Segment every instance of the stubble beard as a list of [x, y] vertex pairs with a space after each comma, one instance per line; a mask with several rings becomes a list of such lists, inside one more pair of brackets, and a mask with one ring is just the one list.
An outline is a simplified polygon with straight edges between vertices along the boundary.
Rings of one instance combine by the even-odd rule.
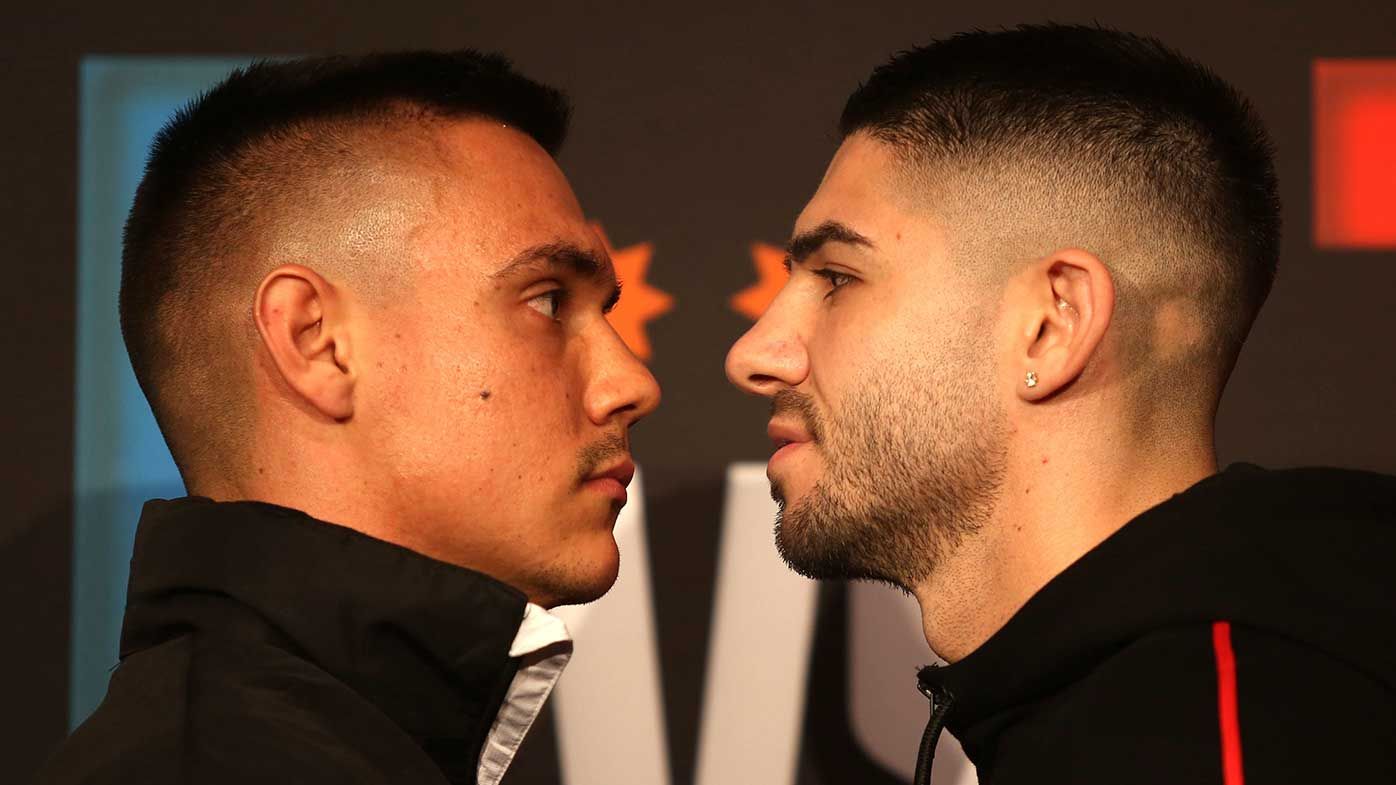
[[933, 392], [904, 378], [876, 377], [832, 418], [822, 418], [809, 397], [789, 389], [774, 398], [773, 409], [803, 416], [824, 464], [824, 474], [803, 498], [787, 505], [783, 488], [773, 481], [772, 494], [779, 506], [775, 532], [776, 545], [783, 559], [794, 571], [814, 579], [869, 580], [889, 583], [909, 592], [928, 580], [937, 566], [950, 557], [964, 539], [980, 531], [992, 513], [1002, 487], [1005, 466], [1003, 423], [988, 391], [964, 384]]

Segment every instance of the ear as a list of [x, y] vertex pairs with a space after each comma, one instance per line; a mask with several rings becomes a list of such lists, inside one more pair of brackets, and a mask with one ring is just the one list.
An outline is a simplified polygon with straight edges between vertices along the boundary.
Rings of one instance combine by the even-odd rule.
[[291, 264], [281, 266], [270, 272], [259, 285], [254, 302], [254, 319], [262, 341], [282, 379], [290, 389], [314, 409], [336, 421], [348, 420], [353, 414], [353, 394], [355, 375], [352, 370], [349, 334], [342, 301], [332, 286], [316, 272], [304, 266]]
[[1104, 263], [1091, 253], [1078, 249], [1064, 249], [1037, 261], [1022, 273], [1014, 292], [1014, 310], [1019, 316], [1020, 331], [1015, 337], [1013, 363], [1019, 367], [1015, 383], [1020, 399], [1031, 402], [1043, 400], [1063, 390], [1079, 377], [1087, 363], [1100, 346], [1112, 318], [1115, 299], [1113, 281]]

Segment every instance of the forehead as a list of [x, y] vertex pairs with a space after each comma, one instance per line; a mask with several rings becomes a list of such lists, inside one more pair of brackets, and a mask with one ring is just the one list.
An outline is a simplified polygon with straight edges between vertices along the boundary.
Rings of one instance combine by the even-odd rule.
[[828, 221], [836, 221], [847, 225], [877, 242], [883, 231], [891, 230], [894, 234], [913, 218], [928, 219], [928, 215], [913, 215], [924, 211], [916, 210], [905, 167], [889, 146], [861, 133], [848, 137], [837, 150], [816, 192], [797, 219], [796, 233], [807, 231]]
[[[876, 272], [894, 279], [903, 276], [933, 274], [945, 279], [952, 272], [945, 226], [933, 204], [924, 175], [900, 158], [890, 146], [861, 133], [848, 137], [836, 152], [817, 191], [796, 221], [795, 237], [830, 223], [842, 225], [872, 242], [857, 264], [866, 272]], [[841, 261], [853, 261], [843, 251]]]
[[477, 259], [483, 265], [501, 262], [524, 248], [552, 242], [567, 242], [591, 249], [598, 243], [567, 180], [550, 155], [524, 133], [489, 119], [448, 122], [434, 131], [427, 163], [431, 172], [432, 215], [422, 239]]

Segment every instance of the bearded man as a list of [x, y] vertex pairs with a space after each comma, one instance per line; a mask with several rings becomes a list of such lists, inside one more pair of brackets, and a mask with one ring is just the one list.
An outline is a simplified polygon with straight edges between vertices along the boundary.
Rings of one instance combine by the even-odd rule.
[[147, 503], [138, 530], [118, 665], [103, 703], [60, 749], [42, 783], [499, 783], [572, 652], [566, 628], [547, 608], [597, 599], [616, 581], [619, 557], [612, 530], [633, 473], [627, 430], [658, 404], [658, 385], [606, 320], [620, 293], [610, 260], [553, 158], [566, 132], [565, 97], [514, 72], [503, 58], [463, 50], [263, 63], [238, 71], [176, 115], [158, 136], [126, 226], [119, 310], [129, 357], [191, 496]]
[[[982, 783], [1304, 783], [1396, 781], [1396, 482], [1377, 474], [1321, 469], [1270, 471], [1243, 464], [1218, 472], [1212, 433], [1220, 396], [1276, 273], [1281, 215], [1270, 142], [1251, 104], [1215, 74], [1151, 39], [1093, 27], [1045, 25], [959, 35], [897, 56], [875, 71], [846, 103], [839, 148], [789, 242], [790, 278], [767, 312], [728, 354], [727, 375], [742, 389], [772, 399], [770, 479], [779, 504], [776, 544], [792, 568], [813, 578], [882, 580], [915, 594], [928, 644], [949, 666], [920, 670], [917, 684], [933, 703], [917, 766], [917, 783], [929, 782], [932, 751], [943, 725], [960, 740]], [[1300, 367], [1274, 384], [1310, 383]]]

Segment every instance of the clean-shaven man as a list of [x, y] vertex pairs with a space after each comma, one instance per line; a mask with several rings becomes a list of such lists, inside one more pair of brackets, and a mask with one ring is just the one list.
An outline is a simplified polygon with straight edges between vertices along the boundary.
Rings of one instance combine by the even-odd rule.
[[571, 654], [566, 628], [545, 608], [597, 599], [617, 578], [618, 555], [612, 529], [633, 472], [627, 430], [658, 404], [657, 384], [605, 319], [620, 294], [610, 261], [553, 158], [565, 134], [569, 109], [562, 94], [520, 76], [500, 57], [464, 51], [264, 62], [236, 72], [176, 115], [157, 137], [126, 227], [120, 303], [122, 329], [132, 363], [191, 497], [147, 504], [139, 524], [118, 664], [104, 702], [59, 751], [42, 783], [498, 783]]
[[[1219, 473], [1212, 438], [1217, 402], [1276, 271], [1281, 217], [1270, 142], [1252, 106], [1215, 74], [1151, 39], [1098, 28], [1048, 25], [959, 35], [900, 55], [876, 70], [848, 101], [840, 124], [842, 143], [789, 243], [790, 280], [758, 323], [731, 350], [726, 368], [735, 385], [772, 400], [770, 480], [781, 509], [776, 543], [791, 567], [811, 577], [883, 580], [915, 594], [930, 647], [951, 664], [920, 671], [919, 687], [933, 702], [915, 777], [924, 784], [942, 725], [959, 739], [985, 785], [1025, 783], [1310, 783], [1396, 782], [1396, 480], [1381, 475], [1323, 469], [1271, 471], [1240, 464]], [[1301, 361], [1276, 386], [1315, 383]]]

